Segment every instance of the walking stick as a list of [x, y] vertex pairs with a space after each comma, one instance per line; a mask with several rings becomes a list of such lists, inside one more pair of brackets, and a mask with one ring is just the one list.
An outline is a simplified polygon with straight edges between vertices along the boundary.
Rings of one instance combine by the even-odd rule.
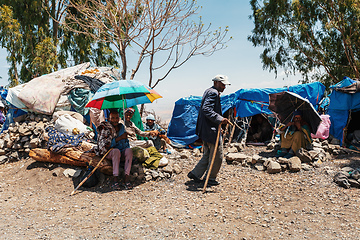
[[210, 166], [208, 170], [206, 179], [203, 189], [203, 193], [205, 193], [208, 182], [210, 175], [214, 162], [215, 156], [216, 156], [217, 148], [219, 141], [220, 134], [221, 130], [221, 124], [220, 122], [218, 129], [217, 136], [214, 149], [212, 158]]
[[91, 176], [100, 165], [100, 164], [105, 158], [112, 149], [112, 148], [108, 150], [108, 151], [102, 158], [98, 163], [96, 166], [85, 179], [81, 182], [80, 183], [71, 193], [70, 196], [72, 196], [78, 188], [80, 188]]

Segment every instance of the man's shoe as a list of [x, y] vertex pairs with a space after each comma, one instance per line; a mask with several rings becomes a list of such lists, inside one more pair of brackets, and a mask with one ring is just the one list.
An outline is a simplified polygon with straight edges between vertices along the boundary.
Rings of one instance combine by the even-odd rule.
[[202, 182], [202, 180], [194, 175], [192, 172], [189, 172], [187, 176], [189, 178], [195, 181], [196, 182]]
[[208, 185], [212, 186], [216, 186], [220, 184], [219, 182], [215, 180], [209, 179], [208, 181]]

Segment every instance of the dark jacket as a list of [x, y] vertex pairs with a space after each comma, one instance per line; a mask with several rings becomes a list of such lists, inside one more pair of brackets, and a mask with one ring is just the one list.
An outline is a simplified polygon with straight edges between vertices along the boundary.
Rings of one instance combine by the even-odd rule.
[[216, 140], [217, 132], [218, 127], [221, 122], [223, 118], [221, 114], [222, 114], [220, 99], [220, 95], [218, 91], [217, 91], [214, 86], [204, 91], [202, 101], [198, 116], [196, 129], [196, 133], [203, 141], [215, 144]]

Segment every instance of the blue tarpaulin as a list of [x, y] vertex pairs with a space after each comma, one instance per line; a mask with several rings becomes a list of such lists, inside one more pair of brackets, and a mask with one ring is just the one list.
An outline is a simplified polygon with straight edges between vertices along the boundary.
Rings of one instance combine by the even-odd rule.
[[[317, 110], [318, 105], [324, 94], [325, 86], [318, 82], [298, 85], [285, 88], [272, 88], [250, 89], [241, 89], [234, 93], [227, 95], [221, 97], [222, 111], [225, 112], [231, 108], [236, 108], [236, 116], [241, 117], [247, 117], [262, 113], [267, 114], [272, 114], [268, 109], [269, 98], [269, 94], [286, 91], [294, 92], [307, 99], [313, 104]], [[197, 117], [202, 98], [198, 96], [189, 96], [191, 97], [182, 98], [175, 102], [175, 105], [171, 121], [170, 122], [167, 135], [172, 141], [184, 145], [190, 144], [196, 141], [198, 137], [195, 133]]]
[[345, 127], [346, 127], [349, 116], [349, 111], [356, 112], [360, 110], [360, 93], [351, 94], [337, 91], [338, 88], [348, 87], [355, 82], [357, 82], [347, 77], [345, 77], [342, 81], [330, 87], [333, 90], [329, 97], [330, 97], [330, 103], [328, 113], [330, 116], [331, 124], [330, 129], [330, 133], [336, 138], [340, 140], [341, 146], [343, 142], [343, 132]]

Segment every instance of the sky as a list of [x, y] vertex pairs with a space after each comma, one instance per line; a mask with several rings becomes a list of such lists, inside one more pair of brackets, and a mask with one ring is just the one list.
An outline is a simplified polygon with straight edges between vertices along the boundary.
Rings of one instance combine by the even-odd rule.
[[[163, 97], [150, 104], [146, 104], [146, 110], [152, 110], [165, 121], [170, 121], [175, 102], [182, 97], [195, 96], [202, 96], [204, 90], [213, 85], [211, 79], [218, 74], [223, 74], [228, 76], [231, 85], [226, 88], [223, 94], [230, 94], [242, 88], [268, 88], [288, 86], [297, 84], [300, 79], [296, 76], [287, 76], [279, 70], [277, 78], [274, 72], [269, 73], [268, 70], [264, 70], [260, 58], [262, 48], [255, 48], [247, 39], [253, 28], [253, 22], [249, 17], [251, 14], [251, 8], [248, 0], [198, 0], [197, 2], [202, 8], [199, 15], [205, 24], [212, 24], [213, 29], [220, 27], [224, 28], [228, 25], [229, 29], [228, 36], [234, 38], [227, 45], [227, 49], [216, 52], [211, 57], [196, 56], [192, 58], [181, 67], [171, 72], [171, 74], [154, 89]], [[7, 52], [3, 49], [0, 50], [0, 85], [7, 85], [7, 77], [8, 66], [6, 59]], [[134, 79], [146, 84], [148, 82], [146, 73], [147, 69], [140, 69]]]

